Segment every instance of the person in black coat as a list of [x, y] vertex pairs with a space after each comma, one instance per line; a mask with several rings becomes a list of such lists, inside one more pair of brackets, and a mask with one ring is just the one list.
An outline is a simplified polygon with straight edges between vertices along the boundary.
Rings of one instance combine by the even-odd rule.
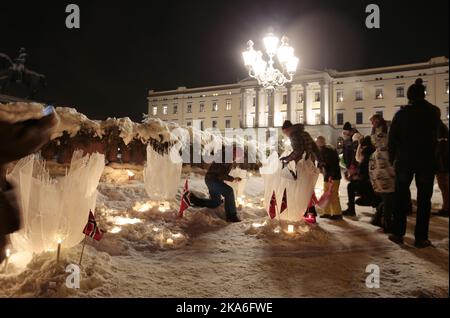
[[417, 211], [415, 233], [415, 246], [420, 248], [432, 245], [428, 238], [430, 212], [434, 181], [434, 177], [437, 169], [436, 164], [436, 154], [438, 138], [438, 129], [440, 120], [437, 107], [431, 104], [425, 100], [425, 88], [421, 79], [417, 79], [408, 89], [407, 96], [409, 100], [409, 104], [397, 112], [394, 116], [389, 134], [389, 159], [395, 168], [396, 176], [396, 206], [393, 223], [393, 234], [389, 236], [390, 240], [399, 244], [403, 244], [403, 238], [406, 232], [409, 190], [412, 180], [415, 176], [417, 190]]
[[356, 195], [360, 196], [358, 205], [369, 205], [374, 207], [378, 205], [379, 201], [374, 192], [369, 175], [369, 163], [371, 155], [375, 152], [375, 148], [372, 144], [370, 136], [366, 136], [361, 142], [360, 147], [360, 154], [357, 155], [359, 162], [356, 175], [354, 175], [347, 186], [348, 198], [348, 208], [343, 213], [344, 216], [356, 216], [355, 206], [356, 200], [355, 201]]

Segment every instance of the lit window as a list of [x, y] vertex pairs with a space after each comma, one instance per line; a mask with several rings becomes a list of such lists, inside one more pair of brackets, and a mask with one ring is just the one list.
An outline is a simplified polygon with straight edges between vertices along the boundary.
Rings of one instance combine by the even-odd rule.
[[320, 97], [320, 92], [315, 92], [315, 102], [320, 102], [321, 96]]
[[174, 105], [173, 108], [173, 114], [177, 114], [178, 112], [178, 105]]
[[363, 91], [361, 90], [356, 90], [355, 95], [355, 100], [358, 101], [362, 101], [363, 99]]
[[192, 113], [192, 104], [188, 104], [187, 107], [187, 113]]
[[343, 91], [337, 91], [337, 102], [343, 102], [344, 99], [343, 95]]
[[344, 123], [344, 114], [342, 113], [337, 113], [336, 120], [336, 124], [339, 125], [343, 125]]
[[226, 110], [229, 111], [230, 111], [232, 107], [232, 103], [231, 100], [227, 100], [226, 103]]
[[204, 103], [200, 103], [199, 108], [199, 112], [204, 112], [205, 111], [205, 107]]
[[363, 112], [356, 112], [356, 124], [361, 125], [359, 124], [363, 124]]
[[212, 110], [213, 112], [217, 112], [218, 110], [218, 103], [217, 102], [213, 102], [212, 105]]
[[404, 86], [398, 86], [396, 89], [396, 94], [397, 98], [401, 98], [405, 97], [405, 90]]
[[383, 99], [383, 88], [376, 88], [375, 94], [375, 98], [378, 99]]
[[168, 114], [168, 107], [169, 106], [165, 105], [163, 107], [163, 114], [166, 115]]
[[300, 103], [303, 103], [304, 99], [304, 95], [303, 92], [300, 92], [298, 95], [298, 101], [296, 102]]
[[153, 116], [156, 116], [158, 111], [158, 107], [156, 106], [155, 105], [152, 109], [152, 112]]

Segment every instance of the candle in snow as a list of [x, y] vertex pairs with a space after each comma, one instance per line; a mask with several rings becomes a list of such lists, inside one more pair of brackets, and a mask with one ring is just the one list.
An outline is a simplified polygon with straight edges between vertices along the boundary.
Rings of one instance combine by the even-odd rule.
[[57, 261], [58, 263], [60, 259], [60, 255], [61, 249], [62, 240], [63, 239], [59, 238], [57, 240], [58, 247], [57, 245]]
[[288, 233], [294, 233], [294, 225], [290, 224], [288, 226]]

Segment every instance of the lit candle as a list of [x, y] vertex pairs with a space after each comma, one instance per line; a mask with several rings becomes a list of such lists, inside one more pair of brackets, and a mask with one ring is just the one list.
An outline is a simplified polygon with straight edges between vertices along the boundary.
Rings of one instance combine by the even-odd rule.
[[294, 233], [294, 225], [289, 224], [288, 227], [288, 233]]
[[10, 249], [6, 249], [6, 255], [5, 262], [3, 270], [3, 272], [6, 272], [7, 270], [8, 265], [10, 256]]
[[259, 223], [254, 223], [251, 225], [255, 228], [259, 228], [263, 226], [263, 224]]
[[127, 173], [129, 180], [133, 180], [135, 175], [132, 171], [128, 170], [127, 169]]
[[167, 244], [169, 245], [173, 245], [174, 241], [172, 238], [168, 238], [166, 241]]
[[62, 240], [63, 239], [59, 238], [57, 240], [58, 247], [57, 245], [57, 263], [58, 263], [60, 259], [60, 255]]

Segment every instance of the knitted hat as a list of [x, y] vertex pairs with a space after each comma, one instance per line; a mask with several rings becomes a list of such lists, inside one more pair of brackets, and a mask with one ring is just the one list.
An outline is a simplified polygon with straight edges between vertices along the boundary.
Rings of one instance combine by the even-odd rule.
[[285, 120], [282, 126], [282, 130], [287, 129], [293, 126], [292, 122], [289, 120]]
[[352, 126], [351, 123], [347, 122], [346, 122], [343, 127], [343, 130], [349, 131], [352, 130]]
[[419, 79], [416, 79], [415, 83], [410, 86], [407, 91], [407, 98], [411, 101], [424, 100], [425, 98], [425, 86], [423, 85], [423, 81], [421, 78], [417, 78]]

